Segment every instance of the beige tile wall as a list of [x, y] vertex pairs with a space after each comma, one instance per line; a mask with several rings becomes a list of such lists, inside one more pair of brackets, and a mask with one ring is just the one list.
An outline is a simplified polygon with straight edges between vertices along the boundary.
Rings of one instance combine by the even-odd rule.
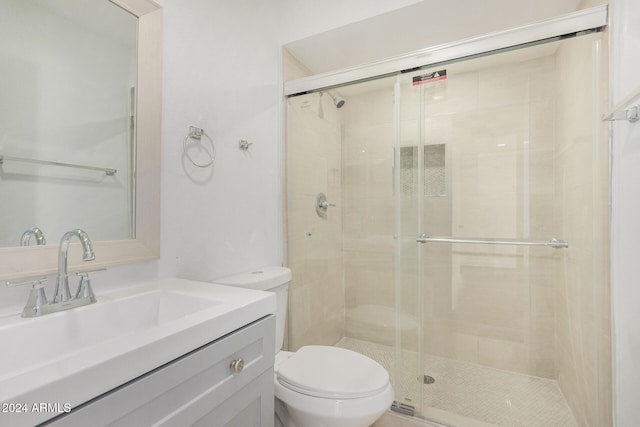
[[390, 345], [395, 344], [395, 321], [394, 260], [395, 242], [393, 238], [394, 226], [394, 208], [392, 188], [392, 180], [394, 128], [393, 79], [385, 79], [386, 84], [379, 83], [375, 89], [356, 96], [348, 96], [347, 101], [341, 112], [342, 119], [343, 197], [344, 208], [343, 217], [343, 239], [346, 298], [346, 335], [359, 337], [375, 342]]
[[[602, 38], [600, 34], [566, 41], [556, 55], [558, 72], [557, 145], [555, 156], [555, 179], [557, 186], [555, 219], [561, 226], [562, 233], [571, 243], [570, 251], [564, 251], [558, 260], [556, 298], [556, 341], [559, 384], [580, 426], [612, 426], [611, 409], [611, 373], [608, 262], [608, 221], [607, 212], [608, 152], [604, 125], [599, 124], [600, 113], [593, 109], [594, 99], [607, 99], [602, 95], [606, 92], [604, 69], [594, 76], [594, 43]], [[599, 50], [606, 48], [604, 42], [600, 41]], [[594, 81], [601, 82], [600, 87], [594, 87]], [[606, 63], [603, 57], [599, 63]]]
[[[451, 233], [455, 236], [546, 240], [555, 235], [553, 222], [546, 220], [553, 215], [553, 180], [548, 178], [553, 169], [553, 118], [553, 91], [548, 86], [553, 80], [553, 58], [545, 57], [460, 74], [453, 73], [448, 84], [455, 87], [462, 78], [464, 90], [453, 91], [452, 99], [446, 92], [447, 105], [464, 105], [466, 109], [432, 108], [439, 113], [427, 117], [433, 122], [444, 116], [450, 124], [447, 141], [451, 158]], [[432, 322], [434, 329], [443, 329], [436, 335], [425, 334], [425, 348], [435, 354], [463, 359], [503, 369], [546, 377], [554, 377], [554, 354], [553, 341], [540, 338], [553, 336], [553, 302], [554, 276], [548, 272], [553, 269], [553, 250], [510, 246], [454, 245], [449, 249], [451, 257], [451, 273], [445, 288], [433, 289], [449, 304], [425, 309], [425, 313], [435, 313]], [[472, 101], [457, 102], [456, 96], [467, 97]], [[431, 281], [428, 270], [423, 280]]]
[[[288, 99], [286, 103], [287, 125], [286, 151], [287, 249], [287, 262], [292, 271], [289, 298], [287, 348], [294, 351], [304, 345], [313, 344], [334, 345], [344, 334], [344, 310], [345, 298], [342, 263], [342, 178], [339, 116], [328, 95], [321, 96], [317, 93]], [[337, 207], [330, 207], [326, 219], [319, 217], [315, 210], [315, 198], [318, 193], [325, 193], [330, 203], [336, 203]], [[285, 51], [285, 68], [295, 77], [305, 73], [304, 67]]]
[[[446, 144], [448, 160], [448, 191], [445, 197], [424, 197], [425, 231], [432, 235], [452, 235], [474, 237], [534, 237], [549, 238], [555, 233], [553, 220], [553, 111], [553, 90], [547, 87], [554, 70], [554, 59], [544, 58], [494, 68], [458, 72], [452, 67], [447, 81], [415, 88], [404, 82], [402, 89], [401, 146], [416, 146], [420, 133], [420, 90], [424, 92], [425, 144]], [[418, 232], [418, 198], [404, 195], [400, 198], [402, 215], [400, 242], [401, 299], [405, 312], [403, 343], [405, 348], [417, 348], [417, 335], [410, 330], [424, 312], [424, 349], [432, 354], [460, 358], [500, 368], [549, 377], [554, 375], [553, 307], [554, 297], [553, 251], [494, 246], [422, 246], [419, 261], [415, 237]], [[395, 318], [380, 314], [393, 309], [395, 302], [393, 270], [395, 266], [393, 167], [393, 80], [386, 87], [350, 97], [343, 113], [344, 220], [346, 308], [346, 333], [356, 338], [364, 338], [393, 345]], [[423, 275], [423, 307], [418, 304], [415, 278], [420, 264]], [[367, 333], [367, 319], [385, 318], [387, 328], [374, 327], [375, 334]], [[379, 314], [366, 316], [368, 310]]]

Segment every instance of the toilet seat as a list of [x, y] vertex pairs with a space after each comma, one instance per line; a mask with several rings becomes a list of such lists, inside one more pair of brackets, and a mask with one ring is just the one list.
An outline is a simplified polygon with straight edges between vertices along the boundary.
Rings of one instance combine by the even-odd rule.
[[380, 365], [368, 357], [352, 351], [340, 348], [327, 346], [306, 346], [301, 348], [277, 366], [276, 377], [279, 383], [284, 387], [295, 392], [314, 397], [333, 399], [358, 399], [373, 396], [384, 392], [389, 386], [389, 377], [387, 371]]

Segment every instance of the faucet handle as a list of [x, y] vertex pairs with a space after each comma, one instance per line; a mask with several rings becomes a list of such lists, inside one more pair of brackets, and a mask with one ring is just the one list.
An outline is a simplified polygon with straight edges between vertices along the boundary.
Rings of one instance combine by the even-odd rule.
[[77, 272], [76, 275], [80, 277], [78, 288], [75, 297], [77, 299], [88, 298], [92, 303], [96, 301], [95, 295], [94, 294], [90, 283], [89, 272]]
[[24, 278], [14, 281], [6, 281], [5, 284], [6, 287], [13, 287], [29, 285], [34, 285], [36, 281], [42, 282], [46, 282], [48, 277], [44, 276], [34, 276], [32, 277]]
[[43, 283], [47, 281], [47, 277], [43, 277], [32, 280], [32, 288], [29, 295], [27, 302], [24, 308], [22, 313], [22, 317], [35, 317], [40, 315], [43, 306], [47, 304], [47, 300], [46, 295], [44, 288]]

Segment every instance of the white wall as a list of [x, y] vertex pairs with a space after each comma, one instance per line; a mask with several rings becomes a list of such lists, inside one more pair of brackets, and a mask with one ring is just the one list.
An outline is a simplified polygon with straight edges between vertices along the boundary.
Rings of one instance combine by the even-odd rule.
[[308, 37], [315, 34], [327, 31], [404, 7], [413, 4], [422, 2], [424, 0], [326, 0], [322, 1], [312, 0], [275, 0], [280, 3], [281, 11], [280, 37], [283, 44]]
[[[161, 274], [205, 280], [266, 265], [282, 264], [281, 196], [282, 154], [281, 142], [280, 49], [277, 37], [277, 11], [270, 2], [193, 0], [188, 2], [173, 0], [160, 0], [164, 10], [164, 42], [162, 214]], [[217, 154], [213, 168], [200, 169], [194, 166], [182, 155], [182, 142], [190, 125], [203, 128], [214, 142]], [[246, 153], [237, 146], [241, 138], [253, 143]], [[194, 151], [190, 154], [202, 163], [207, 159]]]
[[[282, 261], [282, 164], [280, 59], [281, 55], [277, 24], [278, 10], [271, 1], [258, 2], [250, 0], [156, 0], [163, 8], [163, 87], [161, 209], [161, 257], [159, 261], [145, 264], [110, 268], [105, 272], [93, 274], [95, 292], [137, 281], [169, 276], [206, 280], [267, 265], [280, 265]], [[217, 154], [213, 168], [200, 169], [192, 165], [182, 155], [182, 143], [190, 125], [203, 128], [214, 142]], [[25, 303], [27, 288], [13, 291], [3, 300]], [[238, 149], [238, 142], [241, 138], [253, 143], [247, 153]], [[198, 161], [206, 161], [194, 151], [192, 155]]]
[[[637, 259], [640, 254], [640, 200], [638, 196], [640, 189], [640, 123], [630, 124], [625, 121], [613, 123], [612, 154], [612, 231], [611, 254], [613, 318], [614, 328], [614, 407], [617, 425], [621, 427], [634, 426], [640, 422], [640, 369], [638, 365], [640, 358], [640, 264]], [[611, 59], [612, 105], [616, 104], [633, 91], [640, 88], [640, 81], [637, 70], [640, 66], [640, 56], [637, 49], [640, 44], [640, 28], [636, 25], [640, 14], [640, 3], [636, 0], [615, 0], [612, 5], [612, 54]]]
[[[281, 41], [300, 38], [384, 12], [416, 1], [379, 0], [345, 4], [337, 0], [321, 6], [313, 2], [230, 0], [156, 0], [163, 8], [164, 23], [162, 165], [161, 258], [159, 262], [145, 265], [113, 268], [94, 279], [96, 288], [126, 284], [132, 276], [137, 280], [174, 275], [201, 280], [207, 280], [267, 265], [282, 263], [282, 183], [283, 157], [281, 95]], [[182, 157], [182, 142], [190, 125], [202, 127], [215, 141], [217, 154], [214, 169], [199, 170]], [[236, 147], [240, 138], [254, 143], [248, 152], [242, 152]]]
[[[275, 0], [258, 2], [249, 0], [157, 0], [164, 10], [162, 163], [161, 256], [159, 262], [111, 268], [92, 277], [96, 292], [133, 282], [167, 276], [177, 276], [206, 280], [270, 264], [282, 264], [282, 176], [283, 164], [282, 129], [281, 50], [282, 40], [301, 38], [415, 2], [388, 0], [322, 3]], [[202, 128], [214, 139], [217, 155], [214, 168], [199, 170], [182, 157], [182, 142], [191, 124]], [[24, 304], [28, 290], [22, 287], [3, 290], [0, 306], [3, 310], [12, 310]], [[237, 143], [242, 138], [254, 143], [248, 152], [239, 151]]]

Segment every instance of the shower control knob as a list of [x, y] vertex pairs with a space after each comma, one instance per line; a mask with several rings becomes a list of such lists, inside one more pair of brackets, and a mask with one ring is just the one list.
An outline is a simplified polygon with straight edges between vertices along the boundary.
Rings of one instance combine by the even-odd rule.
[[320, 203], [320, 207], [323, 209], [327, 209], [330, 205], [331, 206], [335, 207], [337, 205], [335, 204], [326, 202], [328, 201], [323, 201]]
[[316, 197], [316, 201], [315, 206], [316, 212], [320, 217], [325, 218], [327, 217], [327, 208], [331, 206], [336, 206], [335, 204], [331, 203], [328, 202], [325, 194], [323, 193], [319, 193]]
[[243, 371], [244, 367], [244, 360], [241, 358], [232, 361], [230, 366], [233, 371], [237, 374], [239, 374]]

